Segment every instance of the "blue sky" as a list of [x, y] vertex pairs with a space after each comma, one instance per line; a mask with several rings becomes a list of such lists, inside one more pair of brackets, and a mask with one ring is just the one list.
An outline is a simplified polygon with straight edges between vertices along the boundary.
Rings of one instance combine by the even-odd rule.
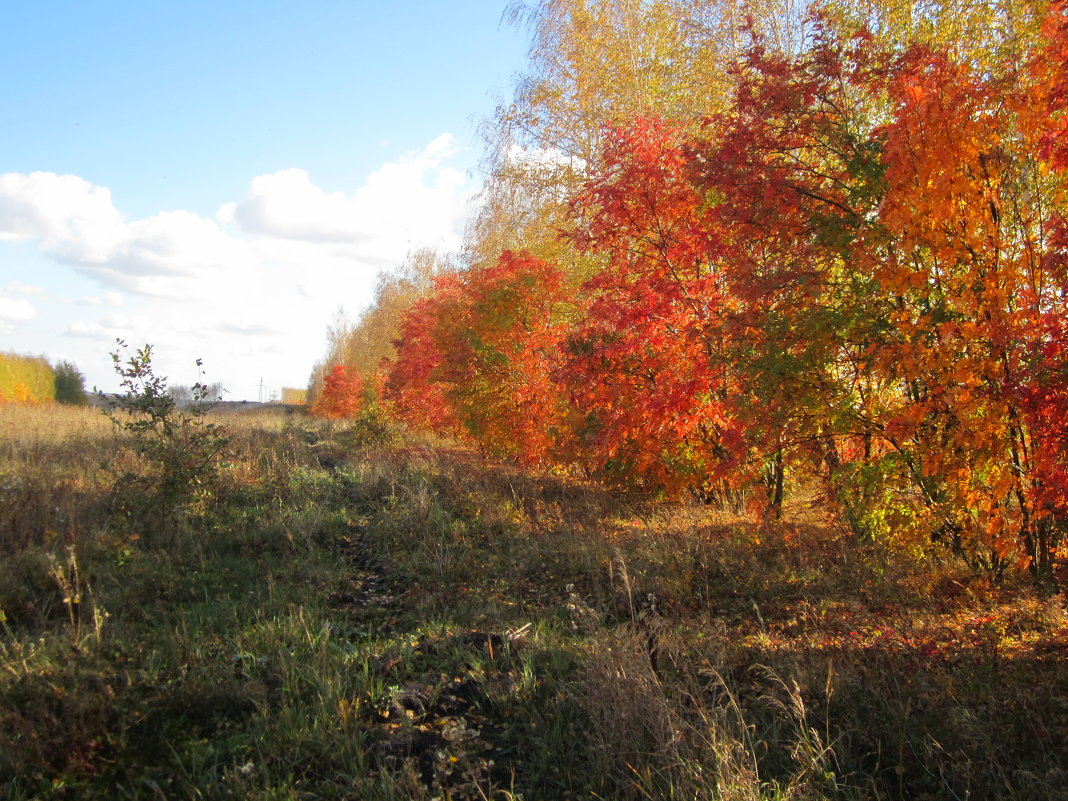
[[5, 121], [0, 127], [0, 350], [74, 360], [94, 386], [115, 387], [109, 355], [117, 335], [133, 344], [154, 343], [160, 370], [179, 384], [195, 380], [194, 359], [203, 357], [208, 379], [226, 383], [232, 399], [256, 399], [260, 377], [269, 387], [304, 386], [313, 362], [324, 352], [324, 328], [339, 305], [354, 316], [366, 303], [378, 272], [399, 265], [410, 247], [456, 247], [471, 196], [479, 188], [477, 128], [526, 62], [527, 32], [500, 23], [506, 1], [371, 3], [345, 2], [39, 2], [3, 5], [0, 15], [0, 103]]

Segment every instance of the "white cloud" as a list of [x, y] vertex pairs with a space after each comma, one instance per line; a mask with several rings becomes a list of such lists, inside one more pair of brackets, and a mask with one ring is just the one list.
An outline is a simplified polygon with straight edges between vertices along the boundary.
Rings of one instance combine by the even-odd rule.
[[94, 338], [98, 338], [102, 335], [109, 338], [113, 336], [112, 332], [100, 323], [81, 321], [75, 321], [68, 326], [64, 333], [69, 336], [86, 336]]
[[217, 223], [184, 211], [169, 211], [141, 220], [128, 221], [113, 205], [110, 190], [91, 184], [77, 176], [38, 172], [27, 174], [9, 173], [0, 175], [0, 236], [6, 239], [39, 239], [41, 251], [58, 262], [69, 264], [109, 285], [149, 294], [174, 290], [159, 278], [188, 278], [246, 261], [245, 244], [226, 235]]
[[469, 192], [465, 191], [466, 178], [460, 170], [444, 165], [456, 152], [455, 138], [445, 133], [419, 151], [409, 153], [369, 174], [367, 182], [352, 193], [326, 192], [314, 185], [305, 170], [289, 169], [254, 178], [243, 201], [222, 206], [216, 218], [225, 224], [235, 224], [246, 235], [342, 247], [345, 254], [374, 261], [384, 258], [400, 259], [411, 245], [439, 244], [445, 247], [458, 247]]
[[222, 269], [235, 261], [243, 261], [247, 256], [242, 244], [223, 232], [215, 222], [185, 211], [170, 211], [142, 220], [134, 221], [127, 226], [125, 237], [114, 249], [108, 260], [110, 264], [131, 274], [162, 275], [180, 275]]
[[45, 288], [27, 284], [17, 281], [7, 283], [4, 287], [0, 287], [0, 294], [9, 296], [18, 294], [36, 296], [43, 296], [47, 294]]
[[213, 327], [213, 330], [223, 334], [234, 334], [244, 336], [263, 336], [278, 335], [284, 333], [281, 329], [271, 326], [259, 323], [231, 323], [223, 322]]
[[122, 216], [112, 204], [110, 191], [106, 188], [94, 186], [78, 176], [39, 172], [29, 174], [9, 173], [0, 175], [0, 234], [9, 239], [41, 239], [45, 250], [61, 258], [69, 258], [88, 263], [104, 260], [120, 237], [123, 226]]
[[120, 292], [110, 291], [97, 295], [83, 296], [80, 301], [83, 305], [95, 306], [110, 306], [115, 307], [123, 305], [123, 297]]
[[220, 209], [219, 219], [234, 221], [244, 232], [280, 238], [322, 243], [339, 242], [359, 242], [366, 234], [362, 231], [351, 200], [340, 192], [327, 193], [312, 184], [309, 175], [304, 170], [293, 168], [253, 178], [247, 197], [240, 204], [227, 204]]
[[14, 324], [29, 321], [37, 316], [37, 308], [25, 298], [16, 299], [0, 296], [0, 332], [9, 333], [14, 330]]
[[13, 334], [19, 324], [26, 323], [38, 317], [38, 310], [36, 306], [24, 297], [10, 297], [14, 295], [44, 296], [44, 289], [15, 281], [10, 283], [0, 289], [0, 334], [5, 336]]
[[147, 317], [140, 315], [132, 317], [124, 314], [115, 314], [103, 319], [92, 321], [73, 321], [63, 332], [65, 336], [84, 337], [112, 341], [117, 337], [127, 338], [133, 335], [141, 333], [150, 328], [150, 323]]
[[[93, 383], [108, 384], [114, 338], [121, 337], [136, 347], [151, 341], [161, 360], [161, 371], [187, 383], [194, 379], [183, 372], [199, 357], [240, 397], [254, 397], [259, 378], [278, 374], [277, 384], [298, 385], [324, 347], [325, 324], [339, 304], [358, 311], [372, 296], [379, 271], [400, 265], [409, 251], [422, 245], [459, 248], [471, 188], [463, 172], [449, 165], [457, 150], [454, 138], [446, 133], [422, 148], [383, 164], [360, 185], [340, 192], [321, 189], [303, 169], [288, 169], [251, 178], [245, 197], [221, 205], [214, 219], [175, 209], [140, 219], [129, 219], [120, 211], [123, 200], [77, 176], [41, 172], [0, 174], [0, 240], [29, 242], [59, 268], [44, 276], [39, 265], [20, 267], [0, 296], [0, 333], [13, 333], [14, 317], [28, 314], [24, 295], [41, 294], [37, 319], [20, 322], [19, 339], [32, 339], [36, 348], [72, 355]], [[125, 315], [93, 315], [121, 308]], [[79, 308], [88, 318], [71, 315]], [[48, 287], [38, 291], [30, 282]]]
[[221, 205], [214, 221], [183, 210], [167, 211], [145, 219], [127, 220], [114, 205], [110, 191], [76, 176], [43, 172], [0, 174], [0, 239], [37, 239], [43, 253], [110, 287], [146, 295], [196, 297], [207, 285], [228, 278], [233, 284], [249, 280], [268, 263], [288, 262], [305, 272], [322, 263], [336, 269], [339, 260], [349, 259], [351, 268], [373, 271], [399, 263], [413, 246], [430, 245], [451, 249], [459, 246], [469, 192], [464, 174], [445, 163], [457, 153], [455, 139], [444, 133], [419, 151], [408, 153], [372, 172], [365, 183], [350, 193], [328, 192], [315, 185], [304, 170], [293, 168], [252, 178], [245, 199]]

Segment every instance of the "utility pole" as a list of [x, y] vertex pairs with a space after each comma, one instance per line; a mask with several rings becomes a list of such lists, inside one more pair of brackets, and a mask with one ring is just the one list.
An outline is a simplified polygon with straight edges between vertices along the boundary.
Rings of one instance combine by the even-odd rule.
[[265, 386], [262, 376], [259, 381], [258, 390], [258, 402], [263, 404], [264, 400], [264, 392]]

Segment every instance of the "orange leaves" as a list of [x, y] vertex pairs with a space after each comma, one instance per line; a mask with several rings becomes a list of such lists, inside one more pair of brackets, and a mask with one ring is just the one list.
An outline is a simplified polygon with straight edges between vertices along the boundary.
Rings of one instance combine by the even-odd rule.
[[888, 190], [880, 211], [881, 220], [907, 254], [922, 248], [937, 263], [951, 270], [967, 264], [978, 270], [1003, 249], [1002, 212], [1006, 137], [1010, 135], [1004, 88], [973, 74], [968, 67], [955, 63], [945, 56], [916, 47], [902, 56], [886, 88], [894, 107], [893, 119], [881, 132], [885, 139], [886, 183]]
[[998, 565], [1017, 547], [1037, 558], [1034, 517], [1048, 482], [1037, 458], [1044, 436], [1025, 412], [1036, 381], [1046, 381], [1040, 343], [1048, 337], [1048, 317], [1064, 318], [1065, 280], [1050, 233], [1063, 213], [1062, 201], [1035, 167], [1034, 134], [1021, 135], [1033, 126], [1032, 118], [1045, 115], [1041, 81], [999, 80], [937, 52], [915, 47], [900, 56], [884, 82], [893, 113], [876, 135], [882, 138], [885, 187], [876, 222], [859, 241], [859, 261], [870, 266], [887, 303], [886, 324], [878, 346], [869, 349], [871, 370], [905, 390], [877, 416], [922, 483], [925, 515], [954, 531], [955, 543], [989, 565]]
[[[760, 460], [793, 446], [824, 470], [857, 533], [877, 531], [869, 521], [909, 518], [927, 535], [944, 537], [989, 565], [1000, 564], [1012, 546], [1035, 551], [1035, 514], [1051, 505], [1050, 483], [1063, 488], [1067, 436], [1053, 418], [1068, 418], [1068, 379], [1040, 344], [1050, 340], [1051, 320], [1064, 320], [1068, 285], [1063, 240], [1064, 194], [1042, 182], [1019, 124], [1025, 107], [1057, 111], [1068, 105], [1062, 67], [1033, 84], [995, 79], [941, 53], [915, 47], [893, 59], [867, 38], [842, 45], [829, 39], [795, 62], [754, 52], [741, 75], [732, 111], [709, 121], [704, 139], [687, 138], [667, 124], [641, 119], [607, 136], [602, 169], [575, 203], [583, 221], [577, 240], [585, 249], [609, 256], [608, 268], [586, 285], [592, 296], [585, 319], [571, 335], [566, 371], [574, 405], [586, 412], [582, 438], [597, 466], [663, 484], [723, 475], [752, 478]], [[1051, 52], [1068, 41], [1063, 5], [1059, 6]], [[889, 104], [874, 111], [864, 104], [880, 94]]]
[[408, 312], [386, 382], [386, 396], [407, 422], [472, 439], [491, 452], [527, 463], [573, 462], [619, 484], [724, 496], [744, 486], [778, 504], [785, 474], [819, 475], [834, 512], [859, 536], [902, 538], [916, 552], [939, 539], [995, 570], [1023, 551], [1035, 565], [1053, 542], [1042, 543], [1043, 518], [1068, 518], [1068, 224], [1064, 169], [1068, 166], [1068, 22], [1059, 3], [1047, 24], [1048, 45], [1027, 71], [1003, 79], [929, 48], [894, 52], [867, 35], [843, 41], [822, 29], [811, 48], [794, 59], [754, 49], [738, 69], [734, 103], [700, 128], [642, 117], [608, 130], [586, 186], [571, 199], [572, 241], [597, 270], [580, 282], [555, 265], [516, 252], [437, 281], [435, 291]]
[[543, 461], [561, 433], [562, 399], [551, 378], [556, 362], [563, 317], [569, 304], [562, 274], [554, 267], [527, 254], [504, 253], [495, 265], [477, 267], [439, 281], [436, 294], [416, 304], [404, 320], [395, 360], [388, 366], [387, 395], [402, 419], [415, 426], [468, 437], [497, 454], [531, 464]]
[[446, 333], [448, 341], [441, 375], [447, 399], [470, 436], [494, 452], [530, 465], [543, 462], [561, 438], [562, 399], [551, 378], [558, 361], [557, 347], [563, 331], [563, 316], [568, 306], [563, 277], [557, 268], [529, 255], [505, 252], [494, 266], [473, 268], [461, 277], [458, 308]]
[[34, 398], [27, 384], [23, 382], [19, 382], [14, 385], [12, 393], [14, 402], [20, 404], [28, 404], [34, 402]]
[[395, 342], [396, 352], [394, 359], [385, 364], [384, 396], [398, 419], [413, 427], [442, 434], [458, 434], [460, 430], [456, 417], [448, 403], [438, 376], [444, 361], [443, 350], [448, 344], [439, 330], [448, 322], [457, 319], [455, 312], [458, 288], [455, 275], [445, 275], [435, 279], [433, 293], [413, 304], [402, 320], [399, 339]]
[[1026, 125], [1037, 139], [1040, 155], [1057, 170], [1068, 170], [1068, 3], [1060, 0], [1051, 4], [1043, 27], [1045, 46], [1031, 62], [1030, 71], [1034, 81], [1033, 90], [1028, 102], [1021, 105], [1021, 114]]
[[324, 379], [324, 385], [321, 395], [315, 401], [310, 410], [313, 415], [330, 419], [354, 419], [364, 407], [362, 382], [359, 375], [350, 371], [343, 365], [335, 365]]

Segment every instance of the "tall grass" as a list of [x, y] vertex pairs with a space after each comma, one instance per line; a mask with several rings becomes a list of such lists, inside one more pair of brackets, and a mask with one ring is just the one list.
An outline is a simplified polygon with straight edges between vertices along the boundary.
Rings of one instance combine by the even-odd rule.
[[769, 526], [700, 506], [638, 502], [577, 481], [495, 465], [440, 441], [397, 441], [365, 426], [314, 421], [299, 413], [217, 413], [232, 438], [210, 499], [177, 509], [166, 536], [124, 511], [122, 477], [145, 467], [123, 437], [100, 414], [71, 407], [0, 408], [0, 533], [0, 799], [34, 798], [675, 799], [1060, 798], [1068, 787], [1065, 663], [1068, 629], [1061, 598], [1037, 596], [1030, 587], [992, 586], [949, 565], [918, 565], [824, 527], [808, 499], [797, 497], [785, 523]]

